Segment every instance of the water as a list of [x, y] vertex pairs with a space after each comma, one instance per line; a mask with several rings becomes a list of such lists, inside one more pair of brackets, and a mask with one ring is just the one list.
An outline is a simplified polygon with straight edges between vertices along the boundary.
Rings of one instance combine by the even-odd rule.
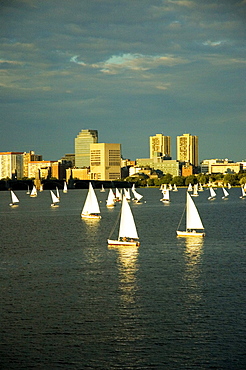
[[37, 198], [31, 198], [22, 191], [16, 192], [21, 204], [15, 208], [9, 208], [10, 197], [8, 192], [0, 192], [1, 248], [0, 274], [1, 288], [1, 314], [0, 364], [2, 369], [201, 369], [245, 369], [246, 363], [245, 347], [246, 297], [245, 291], [246, 259], [245, 246], [246, 200], [239, 199], [240, 189], [231, 189], [229, 199], [225, 201], [221, 199], [222, 191], [218, 188], [216, 201], [207, 201], [208, 191], [203, 191], [195, 200], [206, 230], [205, 239], [177, 238], [175, 232], [185, 205], [185, 188], [171, 194], [171, 205], [165, 205], [160, 202], [161, 192], [157, 189], [138, 189], [144, 196], [145, 203], [136, 205], [131, 203], [141, 242], [140, 248], [108, 248], [107, 240], [120, 208], [119, 204], [113, 209], [107, 209], [105, 203], [107, 192], [96, 191], [101, 207], [102, 219], [96, 222], [81, 220], [80, 213], [88, 190], [73, 190], [61, 195], [60, 207], [52, 210], [49, 190], [39, 193]]

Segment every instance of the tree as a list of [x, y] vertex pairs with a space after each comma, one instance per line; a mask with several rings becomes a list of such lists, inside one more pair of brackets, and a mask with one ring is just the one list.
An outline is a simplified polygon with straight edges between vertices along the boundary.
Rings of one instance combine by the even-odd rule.
[[184, 186], [185, 182], [185, 177], [181, 176], [174, 176], [171, 183], [172, 185], [176, 184], [178, 186]]
[[197, 179], [195, 175], [189, 175], [191, 176], [187, 176], [185, 180], [185, 185], [189, 185], [190, 182], [193, 186], [196, 182], [197, 184]]

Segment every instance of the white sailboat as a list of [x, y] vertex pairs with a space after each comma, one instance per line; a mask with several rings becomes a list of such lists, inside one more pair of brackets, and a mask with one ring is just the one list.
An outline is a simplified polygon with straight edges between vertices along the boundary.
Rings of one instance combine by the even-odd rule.
[[67, 193], [68, 189], [67, 191], [67, 184], [65, 180], [64, 182], [63, 193]]
[[[176, 232], [178, 237], [185, 237], [190, 236], [201, 237], [205, 236], [204, 229], [201, 219], [195, 204], [187, 190], [186, 209], [186, 229], [185, 231], [181, 231], [177, 230]], [[198, 230], [202, 230], [202, 232], [200, 231], [196, 231]], [[180, 222], [178, 228], [179, 228], [181, 221]]]
[[127, 200], [130, 201], [131, 197], [130, 193], [130, 189], [126, 188], [128, 189], [124, 188], [124, 194]]
[[168, 187], [171, 192], [172, 190], [172, 185], [170, 184], [169, 183]]
[[216, 192], [215, 191], [212, 187], [209, 188], [210, 192], [210, 197], [209, 195], [208, 200], [214, 200], [216, 196]]
[[26, 194], [30, 195], [30, 189], [28, 184], [28, 189], [26, 193]]
[[13, 206], [17, 206], [19, 202], [19, 200], [15, 193], [11, 190], [10, 192], [11, 196], [11, 199], [12, 201], [9, 205], [13, 207]]
[[60, 198], [60, 196], [58, 187], [56, 187], [56, 195], [59, 200]]
[[[108, 240], [108, 245], [129, 246], [139, 246], [140, 244], [138, 235], [135, 223], [131, 209], [129, 205], [125, 196], [123, 196], [121, 211], [120, 216], [120, 224], [118, 238], [117, 240], [110, 239], [110, 236]], [[114, 229], [111, 234], [112, 235]]]
[[51, 207], [58, 207], [59, 205], [58, 203], [60, 202], [59, 198], [56, 196], [52, 190], [50, 190], [51, 198], [52, 200]]
[[89, 183], [89, 188], [86, 200], [85, 201], [84, 206], [82, 210], [81, 215], [82, 218], [93, 219], [97, 219], [101, 218], [99, 204], [94, 190], [91, 183]]
[[42, 192], [43, 190], [43, 185], [41, 183], [39, 191]]
[[31, 192], [30, 197], [37, 197], [37, 190], [35, 185], [34, 184]]
[[192, 191], [193, 190], [192, 185], [193, 184], [189, 183], [187, 191]]
[[100, 192], [105, 192], [104, 186], [102, 185]]
[[223, 186], [222, 189], [224, 196], [223, 194], [222, 199], [228, 199], [229, 193]]
[[190, 194], [194, 197], [195, 197], [199, 196], [198, 191], [198, 184], [194, 184], [193, 189], [193, 194]]
[[164, 203], [170, 203], [170, 193], [169, 189], [165, 189], [167, 190], [162, 191], [163, 197], [163, 198], [159, 200], [162, 201]]
[[132, 188], [132, 192], [134, 197], [132, 200], [136, 203], [141, 203], [141, 199], [143, 198], [143, 195], [139, 194], [135, 189], [135, 188], [136, 187]]
[[241, 199], [245, 199], [246, 197], [246, 193], [244, 187], [246, 187], [242, 185], [241, 187], [242, 195], [240, 197]]
[[227, 186], [229, 190], [230, 188], [231, 190], [231, 184], [229, 182]]
[[106, 206], [109, 207], [114, 207], [115, 205], [115, 196], [111, 187], [109, 190], [108, 196], [106, 202]]
[[203, 188], [202, 184], [200, 182], [199, 184], [199, 189], [198, 190], [199, 192], [204, 191]]
[[118, 202], [121, 201], [122, 201], [122, 192], [117, 188], [116, 187], [116, 192], [115, 197], [117, 202], [118, 200]]
[[173, 191], [176, 192], [178, 191], [177, 185], [175, 183], [173, 186]]

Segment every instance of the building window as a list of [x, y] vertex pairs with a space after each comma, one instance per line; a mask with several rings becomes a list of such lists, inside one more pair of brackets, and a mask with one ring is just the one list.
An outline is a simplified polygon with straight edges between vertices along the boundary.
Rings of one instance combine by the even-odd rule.
[[109, 150], [109, 166], [120, 166], [121, 162], [120, 150]]
[[101, 154], [100, 150], [91, 150], [91, 166], [100, 166], [101, 164]]

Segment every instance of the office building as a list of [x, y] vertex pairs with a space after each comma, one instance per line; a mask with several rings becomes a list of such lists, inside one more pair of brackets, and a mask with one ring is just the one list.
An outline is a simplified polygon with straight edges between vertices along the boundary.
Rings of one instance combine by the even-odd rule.
[[23, 176], [23, 152], [0, 152], [0, 179], [4, 179], [9, 178], [9, 179], [16, 178], [21, 179]]
[[90, 145], [90, 165], [91, 179], [96, 180], [116, 180], [121, 178], [121, 145], [113, 143], [96, 143]]
[[171, 140], [170, 136], [165, 136], [161, 134], [157, 134], [154, 136], [150, 136], [149, 140], [150, 142], [150, 158], [154, 158], [156, 156], [161, 157], [159, 156], [171, 157]]
[[184, 134], [181, 136], [177, 136], [177, 160], [181, 162], [187, 162], [191, 164], [196, 167], [198, 166], [198, 136], [193, 136], [189, 134]]
[[50, 177], [51, 175], [51, 168], [54, 161], [32, 161], [28, 163], [28, 178], [35, 178], [46, 179]]
[[98, 141], [98, 130], [94, 130], [82, 129], [75, 139], [75, 167], [79, 168], [88, 167], [90, 166], [90, 144], [97, 143]]
[[176, 160], [164, 160], [160, 157], [157, 158], [160, 160], [156, 161], [155, 159], [147, 158], [140, 159], [136, 159], [136, 165], [141, 168], [150, 168], [154, 170], [159, 170], [163, 172], [163, 174], [170, 174], [173, 176], [178, 176], [181, 174], [180, 167], [180, 162]]
[[42, 161], [42, 155], [38, 155], [33, 151], [29, 151], [31, 152], [25, 153], [27, 152], [23, 153], [23, 177], [28, 177], [28, 163], [32, 161]]

